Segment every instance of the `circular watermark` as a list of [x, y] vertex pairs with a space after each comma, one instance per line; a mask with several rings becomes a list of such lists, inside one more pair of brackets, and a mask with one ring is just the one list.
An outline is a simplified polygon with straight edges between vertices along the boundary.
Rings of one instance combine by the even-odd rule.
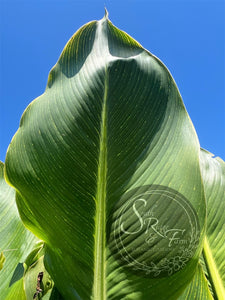
[[132, 271], [134, 271], [136, 275], [147, 276], [152, 278], [170, 276], [184, 268], [187, 263], [194, 255], [198, 246], [200, 233], [198, 219], [195, 211], [190, 202], [180, 193], [170, 188], [159, 185], [149, 185], [136, 188], [129, 191], [122, 196], [116, 204], [112, 212], [110, 220], [111, 225], [109, 241], [110, 249], [112, 253], [120, 264]]

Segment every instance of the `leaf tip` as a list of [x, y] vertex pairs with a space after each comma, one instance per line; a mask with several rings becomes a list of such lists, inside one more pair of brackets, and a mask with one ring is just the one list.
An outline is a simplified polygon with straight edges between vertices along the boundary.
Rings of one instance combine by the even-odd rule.
[[108, 20], [108, 12], [106, 7], [104, 7], [105, 11], [105, 13], [104, 18]]

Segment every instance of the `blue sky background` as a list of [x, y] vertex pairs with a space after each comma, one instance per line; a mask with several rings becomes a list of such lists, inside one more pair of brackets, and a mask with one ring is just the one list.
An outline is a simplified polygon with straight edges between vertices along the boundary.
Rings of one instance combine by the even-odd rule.
[[152, 53], [161, 59], [171, 72], [177, 84], [188, 112], [197, 131], [201, 146], [225, 160], [225, 1], [213, 0], [209, 1], [199, 0], [165, 0], [107, 0], [103, 1], [85, 0], [63, 0], [59, 1], [47, 0], [0, 0], [0, 160], [4, 161], [7, 148], [18, 127], [21, 116], [24, 110], [31, 101], [44, 92], [49, 72], [58, 59], [66, 43], [76, 30], [84, 24], [95, 19], [101, 19], [104, 14], [104, 6], [108, 8], [110, 18], [114, 25], [128, 33]]

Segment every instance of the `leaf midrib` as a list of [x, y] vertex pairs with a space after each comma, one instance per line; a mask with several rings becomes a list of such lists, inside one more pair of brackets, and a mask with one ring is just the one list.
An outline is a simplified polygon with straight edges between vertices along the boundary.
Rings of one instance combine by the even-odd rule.
[[106, 259], [105, 248], [106, 240], [105, 242], [106, 222], [106, 189], [107, 167], [107, 107], [108, 85], [108, 72], [106, 67], [105, 70], [104, 93], [101, 121], [102, 120], [100, 132], [100, 146], [98, 168], [97, 186], [96, 201], [96, 210], [95, 229], [95, 233], [94, 272], [93, 300], [102, 300], [106, 299], [106, 276], [105, 274], [106, 270], [105, 265]]
[[211, 283], [213, 290], [216, 296], [216, 299], [220, 300], [224, 300], [225, 298], [225, 292], [223, 284], [219, 273], [214, 259], [211, 251], [209, 242], [208, 241], [207, 237], [205, 237], [203, 252], [203, 255], [206, 265], [209, 276], [209, 279]]

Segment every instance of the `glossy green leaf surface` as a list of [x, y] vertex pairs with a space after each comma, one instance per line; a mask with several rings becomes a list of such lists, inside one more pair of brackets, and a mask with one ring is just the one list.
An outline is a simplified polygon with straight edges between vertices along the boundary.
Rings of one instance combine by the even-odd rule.
[[[0, 239], [1, 253], [0, 257], [1, 261], [0, 280], [0, 294], [2, 300], [10, 300], [14, 299], [25, 300], [32, 299], [36, 291], [37, 281], [37, 277], [40, 271], [44, 273], [42, 287], [43, 291], [42, 295], [44, 296], [52, 287], [53, 283], [45, 269], [43, 263], [43, 243], [38, 243], [38, 239], [29, 231], [24, 227], [17, 210], [15, 198], [15, 190], [5, 182], [3, 175], [4, 164], [0, 161]], [[41, 252], [42, 256], [40, 257]]]
[[181, 294], [195, 273], [202, 247], [205, 230], [206, 207], [199, 165], [199, 144], [192, 124], [183, 105], [181, 97], [174, 81], [166, 67], [160, 61], [124, 32], [113, 26], [106, 15], [102, 20], [90, 22], [77, 31], [67, 44], [55, 66], [50, 73], [46, 92], [30, 104], [22, 117], [20, 127], [13, 139], [7, 153], [6, 162], [6, 180], [17, 189], [17, 204], [24, 224], [36, 235], [45, 242], [45, 265], [60, 293], [66, 299], [174, 299], [174, 294]]
[[0, 163], [0, 250], [5, 259], [1, 266], [0, 275], [0, 291], [1, 299], [13, 299], [13, 297], [23, 300], [24, 299], [23, 278], [24, 269], [23, 264], [26, 257], [32, 249], [37, 239], [34, 235], [25, 228], [19, 216], [15, 200], [15, 190], [6, 183], [3, 176], [4, 163]]
[[203, 149], [201, 149], [200, 156], [200, 162], [202, 175], [207, 203], [207, 228], [203, 252], [203, 257], [200, 259], [198, 269], [193, 279], [181, 296], [180, 295], [179, 300], [198, 299], [202, 300], [209, 299], [217, 299], [221, 300], [225, 298], [225, 269], [224, 265], [225, 259], [225, 183], [225, 163], [222, 159], [215, 157], [210, 153]]
[[225, 163], [222, 159], [213, 157], [213, 155], [207, 151], [201, 150], [201, 167], [207, 202], [207, 230], [204, 244], [203, 255], [206, 264], [207, 274], [215, 299], [221, 300], [225, 298]]

